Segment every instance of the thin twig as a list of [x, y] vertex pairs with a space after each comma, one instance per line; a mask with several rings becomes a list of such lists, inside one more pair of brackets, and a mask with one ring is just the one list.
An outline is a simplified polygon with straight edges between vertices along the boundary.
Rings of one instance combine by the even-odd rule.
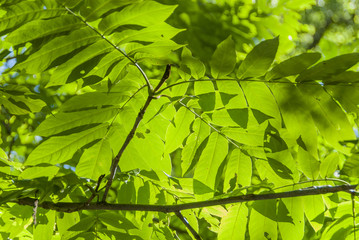
[[[178, 85], [185, 84], [187, 84], [195, 82], [205, 82], [212, 81], [210, 82], [221, 81], [226, 81], [247, 82], [254, 82], [252, 83], [261, 82], [271, 84], [278, 84], [307, 85], [313, 85], [318, 86], [316, 85], [322, 86], [318, 83], [314, 82], [296, 82], [284, 81], [272, 80], [272, 81], [257, 79], [244, 79], [230, 78], [216, 79], [212, 78], [209, 78], [205, 79], [190, 79], [186, 81], [177, 82], [167, 86], [156, 93], [159, 94], [166, 90]], [[346, 82], [344, 83], [340, 83], [340, 85], [335, 85], [338, 86], [347, 86], [352, 87], [356, 86], [353, 84], [358, 84], [359, 82]], [[328, 83], [323, 86], [328, 86], [333, 84]]]
[[[64, 202], [55, 203], [46, 201], [39, 203], [38, 206], [45, 209], [49, 209], [61, 212], [72, 212], [82, 210], [111, 210], [134, 211], [149, 211], [156, 212], [171, 213], [189, 209], [193, 209], [213, 206], [253, 201], [285, 198], [302, 197], [300, 196], [319, 195], [340, 192], [347, 192], [351, 193], [355, 190], [357, 185], [341, 185], [339, 186], [327, 186], [312, 188], [306, 188], [292, 191], [264, 194], [251, 194], [229, 197], [221, 199], [217, 199], [204, 201], [181, 204], [173, 205], [130, 204], [111, 204], [104, 202], [94, 203], [84, 206], [84, 203]], [[12, 201], [21, 205], [26, 205], [33, 206], [35, 199], [33, 198], [23, 198]]]
[[202, 240], [200, 236], [195, 230], [189, 223], [183, 215], [182, 215], [180, 211], [176, 212], [175, 211], [176, 216], [181, 220], [186, 227], [191, 233], [196, 240]]
[[341, 179], [330, 178], [327, 178], [323, 179], [319, 179], [304, 181], [296, 183], [285, 185], [278, 187], [277, 187], [272, 190], [276, 190], [288, 187], [295, 187], [293, 186], [309, 183], [322, 182], [326, 182], [331, 181], [335, 182], [335, 181], [343, 183], [347, 185], [351, 185], [349, 183]]

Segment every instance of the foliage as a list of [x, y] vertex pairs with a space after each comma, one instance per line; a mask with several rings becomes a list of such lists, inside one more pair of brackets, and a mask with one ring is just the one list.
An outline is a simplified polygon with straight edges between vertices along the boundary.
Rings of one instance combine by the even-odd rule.
[[3, 239], [277, 239], [355, 239], [355, 186], [359, 174], [358, 165], [357, 130], [359, 109], [358, 72], [359, 53], [345, 51], [340, 55], [322, 60], [319, 52], [297, 52], [298, 35], [308, 27], [298, 21], [303, 10], [312, 8], [313, 1], [219, 1], [215, 4], [202, 1], [178, 1], [126, 0], [69, 0], [63, 1], [41, 0], [2, 0], [1, 5], [0, 31], [2, 36], [1, 55], [3, 62], [0, 90], [1, 115], [0, 184], [0, 232]]

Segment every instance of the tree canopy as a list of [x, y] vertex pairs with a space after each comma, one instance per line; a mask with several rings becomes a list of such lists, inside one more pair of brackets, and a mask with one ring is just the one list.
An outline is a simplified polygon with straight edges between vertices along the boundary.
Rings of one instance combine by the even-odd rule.
[[219, 0], [215, 1], [203, 0], [0, 0], [1, 66], [0, 91], [1, 121], [0, 156], [0, 231], [2, 239], [253, 239], [356, 239], [357, 191], [359, 172], [358, 136], [359, 112], [359, 51], [359, 2], [326, 0]]

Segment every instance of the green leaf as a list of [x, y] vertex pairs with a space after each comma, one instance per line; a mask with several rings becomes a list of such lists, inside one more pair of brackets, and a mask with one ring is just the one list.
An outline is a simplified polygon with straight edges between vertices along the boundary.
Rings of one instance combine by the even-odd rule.
[[[278, 208], [278, 226], [282, 239], [289, 239], [298, 240], [302, 240], [305, 232], [304, 225], [303, 200], [299, 198], [289, 198], [281, 199]], [[292, 221], [282, 221], [283, 217], [285, 219], [289, 219]]]
[[320, 174], [322, 178], [325, 178], [332, 177], [335, 171], [337, 170], [339, 162], [340, 162], [339, 156], [337, 152], [332, 152], [334, 153], [331, 153], [322, 160], [320, 166]]
[[249, 235], [254, 239], [270, 239], [274, 240], [277, 239], [277, 226], [276, 217], [277, 219], [276, 212], [276, 200], [264, 200], [262, 201], [257, 201], [253, 203], [252, 208], [250, 215], [248, 229], [249, 227]]
[[337, 84], [344, 83], [355, 83], [359, 82], [359, 72], [350, 71], [346, 71], [339, 74], [331, 76], [332, 77], [323, 79], [323, 83], [327, 85], [332, 84], [336, 87], [337, 87]]
[[112, 157], [112, 152], [109, 141], [106, 139], [102, 139], [94, 145], [84, 151], [76, 167], [76, 172], [79, 177], [83, 177], [93, 179], [95, 182], [100, 176], [100, 175], [108, 173], [110, 169]]
[[109, 52], [114, 48], [104, 40], [102, 39], [87, 47], [75, 55], [70, 59], [63, 64], [56, 68], [56, 69], [51, 76], [50, 80], [46, 87], [61, 85], [64, 85], [68, 81], [71, 74], [76, 70], [81, 73], [78, 78], [86, 76], [88, 72], [93, 69], [86, 71], [85, 66], [81, 66], [81, 64], [85, 64], [89, 61], [97, 57], [102, 54]]
[[230, 187], [229, 184], [230, 180], [234, 177], [236, 178], [236, 184], [239, 184], [244, 187], [246, 186], [250, 186], [251, 184], [252, 172], [252, 162], [251, 157], [243, 153], [242, 151], [238, 149], [234, 149], [231, 154], [227, 164], [226, 172], [225, 177], [225, 185], [224, 189], [226, 190]]
[[42, 110], [42, 108], [46, 106], [46, 103], [41, 100], [42, 99], [37, 99], [37, 96], [31, 93], [27, 87], [23, 86], [11, 85], [10, 84], [0, 88], [0, 103], [4, 105], [4, 106], [9, 112], [13, 114], [20, 115], [27, 114], [31, 112], [38, 112]]
[[181, 59], [182, 57], [181, 64], [181, 69], [187, 67], [190, 69], [190, 73], [195, 79], [199, 79], [203, 77], [205, 74], [205, 66], [201, 61], [196, 58], [193, 57], [189, 49], [185, 47], [184, 47], [182, 51]]
[[279, 43], [279, 39], [277, 36], [276, 38], [264, 41], [255, 46], [248, 54], [239, 67], [237, 73], [237, 77], [241, 79], [253, 77], [258, 77], [264, 75], [268, 69], [271, 65], [275, 57], [278, 47]]
[[317, 127], [326, 140], [339, 151], [345, 151], [344, 147], [340, 146], [337, 141], [353, 140], [356, 139], [352, 126], [349, 121], [347, 116], [343, 110], [319, 84], [305, 85], [298, 86], [301, 92], [309, 103], [308, 107]]
[[217, 47], [210, 61], [211, 71], [213, 78], [219, 78], [227, 75], [231, 73], [233, 70], [236, 63], [236, 58], [235, 45], [232, 39], [232, 36], [229, 36], [229, 37], [220, 43]]
[[37, 216], [38, 224], [34, 228], [33, 237], [40, 240], [45, 240], [50, 239], [52, 238], [55, 224], [55, 216], [56, 212], [53, 210], [46, 210], [40, 209], [42, 210], [38, 210], [38, 218]]
[[135, 41], [146, 42], [154, 42], [164, 40], [169, 40], [180, 32], [184, 31], [183, 29], [179, 29], [175, 28], [168, 24], [164, 22], [159, 23], [140, 30], [125, 30], [119, 33], [115, 32], [113, 36], [114, 40], [118, 42], [118, 45], [126, 43]]
[[81, 10], [81, 14], [84, 16], [86, 21], [91, 21], [95, 20], [99, 18], [104, 14], [112, 10], [113, 9], [119, 8], [124, 6], [138, 2], [140, 1], [138, 0], [123, 0], [119, 1], [115, 0], [91, 0], [84, 4]]
[[207, 144], [201, 155], [194, 172], [194, 178], [208, 186], [214, 190], [215, 184], [215, 177], [217, 173], [219, 167], [224, 160], [228, 152], [228, 144], [227, 140], [216, 132], [213, 132], [210, 136]]
[[103, 212], [98, 215], [100, 221], [106, 225], [108, 225], [117, 229], [124, 229], [127, 231], [131, 229], [136, 229], [136, 228], [135, 224], [121, 214], [108, 212]]
[[247, 128], [248, 120], [248, 116], [249, 112], [247, 108], [243, 108], [245, 109], [222, 109], [215, 111], [212, 115], [212, 123], [219, 126], [240, 127], [244, 129]]
[[348, 176], [355, 177], [359, 177], [359, 156], [358, 154], [354, 154], [346, 160], [343, 167], [341, 171], [341, 174], [344, 174]]
[[68, 100], [61, 106], [60, 111], [64, 112], [68, 112], [76, 110], [82, 110], [90, 108], [105, 106], [112, 105], [117, 105], [122, 103], [129, 98], [130, 94], [129, 91], [135, 90], [135, 87], [131, 86], [127, 86], [122, 89], [114, 91], [109, 93], [97, 92], [90, 92], [79, 95], [73, 97]]
[[309, 178], [313, 180], [317, 179], [319, 175], [320, 166], [320, 162], [318, 161], [306, 151], [300, 147], [299, 146], [298, 153], [298, 161], [299, 169]]
[[232, 127], [226, 127], [221, 129], [221, 132], [232, 139], [242, 144], [243, 144], [251, 146], [263, 146], [263, 141], [265, 129], [266, 125], [261, 125], [258, 127], [249, 127], [245, 129], [244, 128]]
[[317, 135], [317, 129], [314, 122], [312, 117], [308, 109], [310, 109], [310, 103], [306, 97], [302, 95], [298, 89], [294, 85], [287, 83], [289, 84], [274, 84], [271, 86], [271, 90], [279, 106], [282, 118], [289, 133], [293, 139], [301, 139], [304, 143], [306, 151], [307, 151], [316, 159], [318, 158]]
[[80, 218], [79, 214], [78, 212], [74, 212], [72, 213], [58, 213], [56, 217], [56, 225], [61, 236], [64, 237], [64, 235], [69, 234], [69, 232], [67, 232], [67, 229], [76, 224]]
[[[355, 237], [353, 234], [354, 231], [353, 226], [353, 220], [352, 213], [349, 213], [334, 221], [327, 227], [325, 229], [322, 236], [323, 239], [334, 239], [339, 240], [354, 239]], [[351, 235], [349, 234], [352, 233]]]
[[148, 45], [142, 45], [134, 44], [133, 46], [135, 47], [127, 47], [133, 45], [128, 44], [126, 47], [126, 51], [129, 55], [134, 54], [136, 53], [135, 58], [139, 60], [143, 58], [149, 57], [149, 56], [153, 58], [160, 58], [160, 57], [168, 55], [173, 51], [182, 47], [182, 45], [180, 45], [171, 40], [160, 40], [162, 41], [157, 41]]
[[79, 48], [90, 44], [96, 41], [99, 37], [92, 29], [88, 28], [82, 28], [84, 29], [79, 29], [72, 32], [66, 36], [61, 36], [54, 39], [45, 44], [40, 50], [35, 53], [31, 54], [26, 60], [15, 65], [15, 69], [26, 69], [26, 73], [33, 74], [41, 72], [47, 69], [54, 60]]
[[126, 149], [123, 155], [119, 164], [122, 171], [127, 171], [135, 169], [152, 170], [161, 170], [169, 174], [171, 173], [171, 159], [167, 156], [162, 156], [165, 148], [164, 144], [162, 140], [159, 136], [154, 133], [141, 133], [137, 132], [136, 136], [132, 140]]
[[276, 127], [280, 127], [281, 117], [277, 102], [272, 93], [269, 87], [265, 84], [261, 82], [242, 82], [241, 85], [248, 104], [251, 109], [254, 116], [259, 124], [271, 118], [275, 118], [270, 122]]
[[62, 32], [73, 30], [80, 28], [84, 24], [79, 21], [79, 19], [74, 16], [70, 15], [64, 15], [55, 18], [43, 20], [35, 20], [27, 23], [23, 25], [14, 31], [11, 32], [6, 38], [6, 40], [14, 45], [16, 45], [32, 41], [39, 38], [54, 34], [58, 34]]
[[49, 166], [47, 167], [30, 167], [25, 169], [19, 176], [20, 179], [31, 179], [43, 177], [48, 177], [49, 180], [53, 178], [56, 175], [60, 168], [56, 166]]
[[54, 115], [52, 115], [45, 119], [33, 133], [35, 135], [43, 136], [47, 137], [79, 126], [96, 123], [102, 123], [114, 117], [119, 110], [118, 108], [108, 107], [106, 108], [80, 111], [72, 112], [60, 112]]
[[102, 78], [103, 78], [107, 75], [109, 70], [111, 70], [111, 67], [114, 65], [118, 65], [120, 62], [127, 61], [129, 62], [129, 60], [124, 58], [124, 57], [121, 53], [116, 50], [112, 50], [112, 51], [104, 56], [97, 64], [85, 77], [94, 76], [98, 76]]
[[278, 79], [289, 76], [299, 74], [315, 63], [321, 58], [321, 54], [319, 53], [303, 53], [303, 54], [290, 58], [282, 62], [274, 67], [271, 71], [266, 74], [266, 80], [273, 80]]
[[186, 140], [186, 143], [183, 148], [181, 157], [182, 157], [181, 167], [183, 175], [188, 171], [194, 160], [197, 150], [201, 144], [204, 140], [204, 139], [208, 137], [210, 133], [210, 129], [208, 125], [204, 123], [201, 119], [198, 118], [194, 120], [193, 127], [192, 126], [193, 131]]
[[60, 8], [55, 4], [49, 5], [44, 8], [42, 2], [36, 1], [20, 1], [19, 3], [10, 5], [9, 7], [4, 9], [7, 11], [6, 15], [0, 18], [0, 32], [7, 30], [9, 30], [14, 27], [18, 26], [26, 22], [29, 22], [34, 19], [49, 18], [57, 16], [64, 14], [67, 10]]
[[87, 217], [81, 218], [81, 220], [74, 225], [69, 228], [68, 231], [78, 231], [85, 232], [89, 229], [94, 225], [96, 221], [96, 217], [94, 216], [91, 216]]
[[240, 203], [230, 207], [227, 214], [222, 218], [220, 228], [218, 234], [218, 240], [228, 240], [233, 239], [240, 240], [244, 240], [246, 236], [245, 234], [246, 232], [248, 209], [245, 203]]
[[307, 70], [303, 72], [297, 77], [296, 81], [298, 82], [302, 82], [314, 80], [324, 80], [333, 76], [341, 73], [345, 71], [353, 66], [358, 62], [359, 62], [359, 53], [351, 53], [347, 54], [341, 55], [325, 61], [323, 61], [319, 63]]
[[176, 7], [177, 6], [171, 5], [165, 5], [152, 1], [144, 1], [127, 6], [119, 12], [115, 12], [105, 17], [99, 24], [99, 29], [106, 34], [110, 33], [117, 28], [124, 25], [137, 25], [146, 27], [157, 24], [164, 21], [169, 17]]
[[169, 126], [166, 133], [166, 138], [165, 151], [166, 153], [170, 153], [177, 149], [178, 148], [182, 147], [182, 144], [185, 138], [189, 135], [190, 131], [190, 125], [193, 121], [194, 119], [194, 115], [187, 109], [183, 107], [179, 109], [174, 118], [174, 124], [169, 125]]
[[64, 136], [59, 136], [53, 137], [47, 140], [42, 143], [31, 152], [24, 165], [35, 165], [43, 163], [56, 164], [64, 162], [68, 160], [73, 156], [75, 152], [83, 146], [97, 139], [103, 138], [107, 131], [108, 125], [109, 124], [105, 123], [100, 125], [86, 130], [78, 133], [74, 133], [70, 135]]
[[323, 198], [321, 195], [314, 195], [310, 196], [307, 196], [303, 197], [303, 201], [304, 211], [306, 216], [309, 221], [309, 222], [315, 231], [319, 231], [322, 227], [324, 222], [324, 216], [325, 206]]

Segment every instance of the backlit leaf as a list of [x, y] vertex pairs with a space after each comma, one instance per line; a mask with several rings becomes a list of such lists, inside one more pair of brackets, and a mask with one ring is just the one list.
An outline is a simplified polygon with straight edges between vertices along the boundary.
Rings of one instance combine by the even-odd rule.
[[303, 54], [290, 58], [289, 59], [284, 61], [277, 65], [266, 75], [266, 79], [268, 80], [272, 80], [281, 78], [293, 75], [299, 74], [305, 70], [316, 62], [320, 59], [321, 55], [320, 53], [303, 53]]
[[358, 62], [359, 62], [359, 53], [348, 53], [350, 54], [346, 54], [339, 56], [333, 58], [319, 63], [307, 70], [303, 72], [297, 77], [296, 81], [299, 82], [314, 80], [322, 80], [328, 78], [329, 78], [334, 75], [339, 74], [345, 71], [350, 68]]
[[235, 45], [233, 41], [231, 36], [229, 36], [229, 37], [219, 44], [216, 49], [213, 55], [210, 63], [211, 69], [211, 73], [214, 78], [219, 78], [227, 75], [232, 72], [236, 63], [236, 58]]
[[100, 175], [108, 173], [110, 169], [112, 157], [112, 151], [108, 139], [102, 139], [94, 145], [84, 151], [76, 167], [76, 173], [81, 177], [89, 178], [95, 181], [99, 178]]
[[258, 77], [264, 75], [268, 69], [271, 65], [275, 57], [277, 50], [279, 42], [279, 38], [277, 36], [276, 38], [264, 41], [254, 47], [250, 53], [248, 54], [239, 67], [237, 73], [237, 77], [242, 79], [252, 77]]
[[56, 164], [64, 162], [70, 159], [77, 150], [83, 146], [97, 139], [101, 139], [106, 134], [107, 130], [108, 124], [102, 124], [100, 125], [78, 133], [74, 133], [70, 135], [64, 136], [59, 136], [53, 137], [45, 141], [32, 151], [25, 163], [27, 165], [35, 165], [43, 163]]
[[215, 184], [215, 177], [217, 173], [219, 167], [222, 162], [225, 158], [227, 154], [228, 150], [228, 145], [227, 140], [216, 132], [213, 132], [210, 137], [206, 146], [199, 160], [194, 173], [194, 178], [205, 184], [214, 190]]
[[121, 11], [110, 14], [104, 18], [99, 24], [99, 29], [106, 33], [110, 33], [115, 29], [123, 25], [129, 25], [150, 26], [166, 20], [176, 7], [172, 5], [165, 5], [152, 1], [144, 1], [127, 6]]

